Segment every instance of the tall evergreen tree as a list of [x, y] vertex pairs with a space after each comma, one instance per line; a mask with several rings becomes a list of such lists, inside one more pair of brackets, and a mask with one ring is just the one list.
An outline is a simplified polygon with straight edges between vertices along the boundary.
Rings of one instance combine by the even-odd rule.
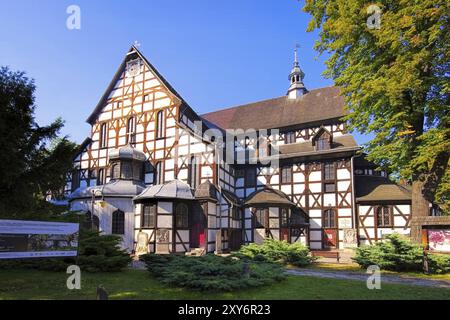
[[0, 217], [18, 218], [31, 216], [41, 210], [47, 210], [48, 206], [45, 200], [46, 195], [49, 191], [58, 194], [65, 183], [65, 175], [70, 169], [72, 165], [72, 160], [76, 146], [65, 137], [58, 137], [58, 133], [64, 124], [60, 118], [47, 126], [39, 126], [35, 121], [35, 86], [34, 81], [27, 78], [23, 72], [14, 72], [3, 66], [0, 71]]
[[[450, 208], [450, 177], [449, 164], [450, 142], [450, 62], [450, 23], [449, 19], [450, 3], [446, 0], [381, 0], [376, 2], [364, 0], [306, 0], [303, 10], [313, 16], [307, 31], [319, 30], [320, 37], [315, 46], [320, 53], [329, 52], [331, 57], [327, 60], [326, 76], [334, 79], [336, 85], [341, 86], [350, 114], [347, 118], [351, 129], [366, 134], [371, 133], [376, 137], [366, 145], [370, 160], [412, 184], [413, 198], [412, 206], [413, 216], [428, 215], [429, 201], [434, 201], [448, 212]], [[376, 11], [367, 9], [374, 3], [381, 10], [379, 29], [376, 24]]]

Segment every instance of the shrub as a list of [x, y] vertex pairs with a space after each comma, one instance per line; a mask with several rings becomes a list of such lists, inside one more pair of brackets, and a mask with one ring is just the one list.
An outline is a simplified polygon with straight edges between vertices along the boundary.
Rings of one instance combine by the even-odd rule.
[[125, 268], [131, 261], [129, 254], [119, 248], [121, 238], [114, 235], [101, 235], [95, 231], [80, 230], [79, 249], [78, 259], [73, 257], [63, 258], [23, 259], [19, 259], [0, 261], [0, 269], [32, 269], [52, 271], [65, 271], [69, 265], [77, 264], [82, 271], [91, 272], [112, 272], [119, 271]]
[[93, 272], [113, 272], [120, 271], [126, 267], [131, 261], [130, 255], [125, 251], [120, 248], [121, 237], [114, 235], [101, 235], [95, 231], [82, 231], [80, 241], [78, 263], [82, 271]]
[[270, 239], [266, 239], [263, 244], [258, 245], [254, 243], [242, 247], [239, 251], [235, 253], [235, 256], [250, 259], [256, 261], [274, 262], [284, 264], [290, 264], [301, 267], [311, 264], [316, 259], [309, 255], [310, 250], [305, 246], [299, 243], [290, 244], [285, 241], [281, 241]]
[[[410, 241], [397, 234], [393, 234], [386, 237], [386, 241], [378, 242], [370, 246], [363, 246], [356, 249], [356, 254], [353, 260], [363, 268], [366, 268], [371, 265], [378, 265], [382, 270], [401, 271], [423, 271], [423, 248], [419, 245], [414, 244]], [[428, 254], [429, 270], [432, 273], [446, 273], [450, 272], [450, 257], [433, 254]]]
[[428, 264], [430, 273], [441, 274], [450, 273], [450, 257], [449, 255], [437, 254], [429, 254], [428, 257]]
[[280, 266], [268, 263], [255, 263], [246, 261], [231, 257], [222, 257], [211, 255], [199, 257], [167, 255], [169, 256], [160, 256], [152, 254], [139, 257], [144, 261], [150, 273], [163, 283], [172, 286], [204, 291], [230, 291], [260, 286], [283, 280], [286, 276]]

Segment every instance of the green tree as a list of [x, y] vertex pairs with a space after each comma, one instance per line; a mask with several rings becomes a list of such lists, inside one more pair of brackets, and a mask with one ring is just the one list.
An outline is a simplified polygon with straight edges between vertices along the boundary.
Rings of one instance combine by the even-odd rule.
[[[351, 130], [374, 135], [374, 139], [366, 145], [369, 159], [412, 184], [414, 215], [428, 215], [428, 201], [436, 201], [447, 213], [450, 208], [450, 180], [449, 163], [450, 141], [450, 89], [449, 76], [450, 34], [449, 9], [450, 3], [446, 0], [381, 0], [376, 2], [359, 0], [306, 0], [303, 10], [312, 16], [307, 31], [320, 30], [316, 48], [320, 53], [329, 53], [326, 76], [334, 79], [336, 85], [340, 86], [350, 114], [347, 118]], [[367, 12], [371, 4], [377, 5], [381, 11], [380, 29], [367, 22], [375, 12]]]
[[62, 120], [58, 119], [47, 126], [39, 126], [35, 121], [34, 115], [35, 109], [35, 86], [34, 81], [27, 78], [23, 72], [14, 72], [3, 66], [0, 70], [0, 204], [0, 217], [19, 218], [29, 217], [40, 212], [50, 211], [54, 209], [45, 201], [46, 193], [51, 192], [56, 195], [60, 192], [65, 183], [65, 176], [72, 166], [72, 159], [77, 146], [65, 137], [58, 137], [59, 130], [64, 126]]

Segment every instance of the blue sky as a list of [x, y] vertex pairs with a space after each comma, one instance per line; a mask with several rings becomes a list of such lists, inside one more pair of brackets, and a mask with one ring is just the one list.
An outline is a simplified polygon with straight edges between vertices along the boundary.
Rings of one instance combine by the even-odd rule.
[[[59, 116], [67, 123], [61, 133], [80, 143], [89, 133], [89, 126], [85, 121], [99, 100], [128, 49], [135, 40], [140, 42], [142, 52], [199, 114], [237, 105], [280, 96], [285, 94], [288, 87], [288, 75], [292, 65], [294, 44], [300, 43], [300, 64], [306, 75], [305, 85], [310, 89], [331, 85], [333, 81], [323, 78], [325, 56], [319, 57], [313, 48], [318, 33], [307, 33], [306, 28], [310, 17], [301, 11], [303, 1], [291, 0], [230, 0], [226, 1], [206, 0], [89, 0], [66, 0], [12, 1], [0, 0], [0, 65], [6, 65], [15, 70], [23, 70], [37, 82], [37, 122], [42, 125], [49, 123]], [[81, 30], [66, 29], [67, 7], [74, 4], [81, 8]], [[355, 135], [359, 143], [367, 141], [366, 137]]]

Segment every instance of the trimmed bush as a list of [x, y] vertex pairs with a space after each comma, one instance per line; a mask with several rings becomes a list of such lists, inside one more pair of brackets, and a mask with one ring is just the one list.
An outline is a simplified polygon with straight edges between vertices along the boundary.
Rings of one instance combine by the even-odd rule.
[[[398, 234], [387, 235], [386, 241], [381, 241], [369, 246], [363, 246], [356, 249], [356, 254], [353, 260], [363, 268], [367, 268], [371, 265], [378, 265], [382, 270], [401, 271], [423, 271], [423, 248], [419, 245], [414, 244], [409, 240]], [[446, 273], [450, 272], [450, 257], [442, 255], [430, 254], [428, 255], [429, 267], [430, 273]]]
[[268, 263], [254, 263], [231, 257], [221, 257], [212, 255], [208, 255], [200, 257], [168, 255], [162, 256], [150, 254], [141, 256], [140, 259], [145, 262], [150, 273], [163, 283], [171, 286], [203, 291], [231, 291], [270, 284], [285, 279], [286, 275], [280, 266]]
[[91, 272], [115, 272], [124, 269], [131, 261], [129, 254], [119, 248], [121, 240], [120, 236], [110, 235], [101, 235], [95, 231], [80, 230], [80, 234], [78, 259], [70, 257], [69, 258], [19, 259], [0, 261], [0, 269], [31, 269], [53, 271], [65, 271], [68, 266], [76, 264], [80, 267], [82, 271]]
[[428, 261], [429, 269], [430, 273], [441, 274], [443, 274], [450, 273], [450, 255], [436, 254], [429, 254], [428, 257]]
[[250, 259], [256, 261], [262, 261], [276, 263], [280, 263], [284, 265], [290, 264], [301, 267], [306, 266], [315, 261], [315, 258], [309, 255], [310, 251], [307, 247], [299, 243], [290, 244], [285, 241], [281, 241], [270, 239], [266, 239], [263, 244], [257, 244], [253, 243], [242, 247], [239, 251], [234, 254], [238, 257]]

